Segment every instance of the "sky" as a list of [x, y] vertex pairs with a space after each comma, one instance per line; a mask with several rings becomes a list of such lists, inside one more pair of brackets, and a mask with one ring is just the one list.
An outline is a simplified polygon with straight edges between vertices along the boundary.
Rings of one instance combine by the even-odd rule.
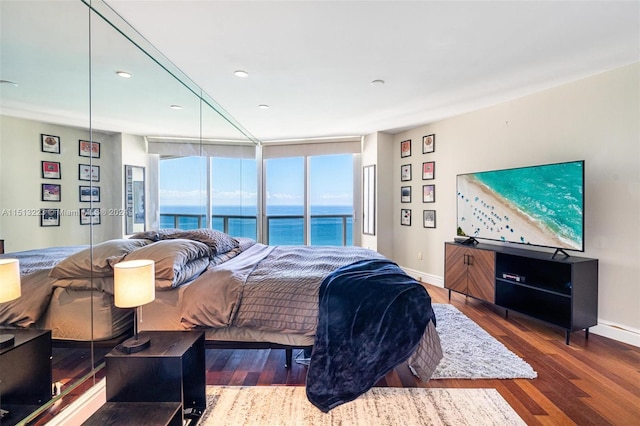
[[[160, 161], [160, 205], [206, 205], [206, 157], [187, 157]], [[352, 155], [311, 156], [310, 173], [310, 199], [312, 205], [351, 205], [353, 201], [353, 162]], [[212, 165], [213, 185], [213, 205], [256, 205], [257, 185], [256, 163], [254, 159], [215, 158]], [[302, 205], [304, 200], [304, 157], [293, 157], [266, 160], [266, 196], [268, 205]]]

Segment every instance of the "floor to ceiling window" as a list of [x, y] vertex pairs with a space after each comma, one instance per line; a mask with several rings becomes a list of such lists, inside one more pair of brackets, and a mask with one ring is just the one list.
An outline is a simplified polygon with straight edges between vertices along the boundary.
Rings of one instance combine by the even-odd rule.
[[159, 166], [159, 188], [160, 228], [196, 229], [207, 226], [206, 213], [207, 215], [206, 157], [193, 156], [189, 157], [166, 158], [161, 160]]
[[257, 240], [257, 172], [255, 159], [211, 157], [211, 198], [212, 228], [225, 232], [236, 237], [245, 237]]
[[[165, 157], [160, 159], [159, 174], [161, 228], [193, 229], [203, 227], [209, 227], [223, 231], [237, 237], [247, 237], [272, 245], [353, 245], [354, 187], [354, 157], [352, 153], [331, 155], [310, 155], [270, 158], [264, 160], [263, 175], [259, 180], [257, 159], [214, 157]], [[263, 185], [263, 199], [259, 199], [258, 185]]]

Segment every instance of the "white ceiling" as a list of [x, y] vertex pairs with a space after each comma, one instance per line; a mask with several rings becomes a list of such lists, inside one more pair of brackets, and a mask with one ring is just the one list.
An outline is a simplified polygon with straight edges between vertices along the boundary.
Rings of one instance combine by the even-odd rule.
[[[111, 6], [213, 98], [254, 136], [262, 140], [368, 134], [377, 131], [395, 132], [521, 96], [640, 60], [640, 1], [297, 1], [194, 1], [182, 0], [140, 1], [106, 0]], [[247, 71], [250, 77], [241, 80], [232, 73], [239, 69]], [[384, 86], [370, 85], [373, 79], [384, 79]], [[269, 110], [258, 109], [259, 104], [270, 104]]]

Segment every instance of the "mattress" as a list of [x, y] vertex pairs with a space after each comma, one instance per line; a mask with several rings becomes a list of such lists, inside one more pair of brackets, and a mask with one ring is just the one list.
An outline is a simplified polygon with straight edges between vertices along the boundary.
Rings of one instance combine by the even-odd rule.
[[112, 295], [98, 291], [84, 290], [75, 290], [57, 287], [53, 291], [49, 305], [38, 321], [37, 328], [52, 330], [52, 339], [72, 341], [98, 341], [109, 340], [122, 335], [132, 328], [132, 310], [126, 310], [115, 307]]

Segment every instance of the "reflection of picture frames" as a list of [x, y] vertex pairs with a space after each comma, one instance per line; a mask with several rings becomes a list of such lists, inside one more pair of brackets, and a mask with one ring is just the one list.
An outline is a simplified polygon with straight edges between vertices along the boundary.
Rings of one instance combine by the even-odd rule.
[[61, 179], [60, 162], [41, 161], [42, 171], [42, 178], [53, 179]]
[[401, 142], [401, 158], [407, 157], [411, 156], [411, 140], [409, 139], [410, 140], [405, 140]]
[[80, 224], [83, 225], [96, 224], [100, 224], [100, 208], [80, 208]]
[[422, 177], [423, 180], [433, 180], [435, 177], [435, 162], [431, 161], [433, 162], [424, 162], [422, 165], [423, 172]]
[[435, 134], [431, 134], [429, 135], [423, 136], [423, 153], [431, 153], [435, 151]]
[[423, 213], [423, 226], [426, 228], [435, 228], [436, 226], [436, 211], [434, 210], [424, 210]]
[[41, 184], [41, 201], [61, 201], [61, 185], [57, 184]]
[[100, 142], [91, 142], [84, 140], [79, 140], [79, 156], [85, 157], [100, 158]]
[[94, 186], [79, 186], [79, 202], [89, 202], [91, 201], [96, 202], [100, 202], [100, 187]]
[[401, 225], [408, 226], [412, 225], [411, 224], [411, 209], [401, 209]]
[[79, 164], [79, 180], [92, 181], [100, 181], [100, 166], [93, 166], [86, 164]]
[[430, 203], [435, 202], [435, 185], [423, 185], [423, 202], [426, 203]]
[[60, 137], [46, 134], [41, 134], [41, 152], [47, 152], [51, 153], [60, 154]]
[[401, 202], [403, 203], [407, 203], [411, 202], [411, 186], [404, 186], [402, 187], [401, 188]]
[[411, 179], [411, 164], [401, 165], [401, 181], [410, 181]]
[[60, 209], [41, 209], [40, 214], [40, 226], [45, 227], [56, 226], [60, 226]]

